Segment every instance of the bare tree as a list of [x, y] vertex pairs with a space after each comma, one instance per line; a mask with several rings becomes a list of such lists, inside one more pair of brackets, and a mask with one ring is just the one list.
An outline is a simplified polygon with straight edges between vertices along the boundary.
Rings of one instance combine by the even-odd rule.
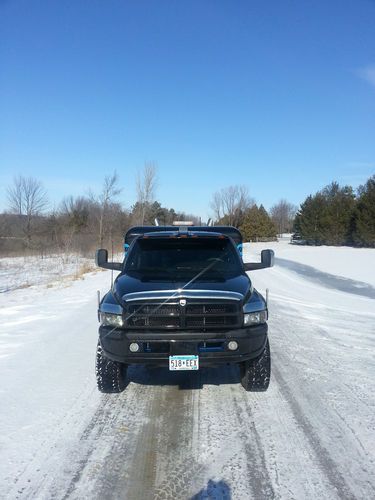
[[278, 234], [287, 233], [292, 231], [294, 219], [298, 209], [296, 206], [290, 203], [286, 199], [281, 199], [279, 202], [272, 206], [270, 210], [271, 218], [277, 228]]
[[221, 192], [219, 191], [214, 193], [211, 202], [211, 208], [213, 212], [213, 217], [215, 221], [219, 221], [223, 216], [223, 206]]
[[18, 176], [14, 178], [13, 185], [7, 188], [7, 193], [10, 211], [24, 218], [23, 230], [25, 235], [28, 246], [30, 246], [32, 237], [34, 220], [39, 215], [48, 207], [48, 199], [47, 194], [41, 182], [34, 178], [28, 177]]
[[219, 191], [214, 193], [211, 203], [211, 208], [213, 211], [216, 222], [220, 221], [230, 225], [239, 226], [246, 210], [256, 203], [249, 195], [248, 188], [242, 185], [234, 185], [222, 189]]
[[19, 176], [13, 178], [13, 185], [7, 188], [7, 195], [9, 204], [9, 208], [12, 213], [19, 215], [23, 215], [23, 198], [24, 200], [23, 191], [23, 184], [24, 178]]
[[106, 219], [110, 209], [111, 205], [122, 190], [122, 189], [118, 187], [119, 178], [116, 171], [111, 175], [105, 177], [103, 184], [102, 190], [96, 200], [99, 209], [97, 218], [98, 220], [98, 237], [100, 248], [103, 248], [104, 237], [106, 229]]
[[140, 212], [137, 216], [140, 224], [144, 224], [147, 206], [151, 205], [154, 200], [155, 191], [157, 179], [157, 168], [155, 162], [145, 162], [142, 172], [138, 173], [136, 182], [137, 200], [138, 207]]
[[82, 235], [82, 233], [88, 225], [90, 210], [93, 204], [89, 199], [82, 196], [75, 197], [69, 196], [62, 200], [59, 210], [55, 216], [57, 223], [54, 228], [55, 238], [59, 248], [67, 252], [73, 248], [73, 242], [77, 234]]

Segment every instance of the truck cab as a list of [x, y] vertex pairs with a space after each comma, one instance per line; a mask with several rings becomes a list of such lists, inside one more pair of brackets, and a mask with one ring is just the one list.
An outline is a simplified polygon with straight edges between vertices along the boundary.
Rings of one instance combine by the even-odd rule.
[[121, 271], [110, 290], [99, 303], [99, 337], [96, 358], [96, 376], [98, 388], [101, 392], [121, 392], [125, 387], [127, 365], [136, 363], [163, 366], [172, 371], [181, 370], [198, 370], [202, 367], [231, 363], [239, 363], [242, 386], [249, 391], [264, 391], [268, 388], [270, 377], [270, 352], [267, 331], [268, 310], [265, 299], [253, 286], [247, 271], [273, 266], [273, 250], [262, 250], [261, 262], [244, 264], [242, 260], [242, 235], [236, 228], [219, 226], [161, 227], [132, 227], [125, 235], [126, 256], [122, 262], [108, 262], [108, 253], [103, 248], [97, 251], [96, 262], [99, 267]]

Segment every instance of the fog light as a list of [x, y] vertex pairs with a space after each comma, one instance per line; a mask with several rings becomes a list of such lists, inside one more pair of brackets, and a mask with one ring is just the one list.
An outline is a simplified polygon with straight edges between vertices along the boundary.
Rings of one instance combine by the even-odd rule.
[[238, 343], [235, 341], [230, 341], [228, 344], [228, 349], [232, 351], [234, 351], [238, 349]]
[[138, 352], [140, 348], [139, 344], [137, 343], [131, 343], [129, 346], [129, 350], [134, 353]]

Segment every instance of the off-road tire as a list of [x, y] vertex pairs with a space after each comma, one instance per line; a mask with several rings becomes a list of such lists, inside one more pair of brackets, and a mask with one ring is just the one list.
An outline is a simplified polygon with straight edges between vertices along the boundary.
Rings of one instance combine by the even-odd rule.
[[256, 358], [247, 361], [240, 364], [241, 383], [246, 391], [257, 392], [267, 391], [269, 385], [271, 372], [271, 360], [269, 343], [267, 338], [266, 345], [261, 355]]
[[95, 367], [97, 386], [100, 392], [105, 393], [120, 393], [126, 388], [126, 377], [127, 365], [122, 363], [110, 360], [104, 354], [100, 342], [98, 342], [96, 354], [96, 365]]

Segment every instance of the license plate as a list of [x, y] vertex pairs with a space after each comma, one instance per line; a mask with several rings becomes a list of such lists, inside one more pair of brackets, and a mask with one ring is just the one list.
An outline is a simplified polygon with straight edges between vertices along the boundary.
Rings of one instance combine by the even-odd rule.
[[198, 355], [176, 355], [174, 356], [169, 356], [169, 370], [199, 370], [199, 359]]

